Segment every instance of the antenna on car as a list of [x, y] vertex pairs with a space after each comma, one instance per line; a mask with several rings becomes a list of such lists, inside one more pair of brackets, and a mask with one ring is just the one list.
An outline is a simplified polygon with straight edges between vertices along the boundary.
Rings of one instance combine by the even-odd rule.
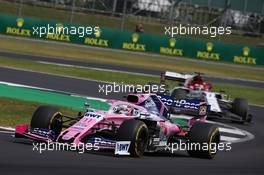
[[160, 78], [160, 82], [161, 86], [163, 84], [165, 84], [165, 72], [161, 72]]

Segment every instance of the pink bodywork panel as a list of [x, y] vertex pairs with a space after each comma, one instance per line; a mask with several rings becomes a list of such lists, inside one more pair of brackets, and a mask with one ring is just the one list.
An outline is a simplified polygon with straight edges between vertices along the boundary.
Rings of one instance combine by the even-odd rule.
[[159, 122], [162, 129], [163, 129], [164, 135], [174, 135], [180, 132], [181, 132], [181, 128], [178, 126], [174, 124], [169, 121], [164, 121], [166, 122]]
[[15, 129], [15, 133], [19, 134], [23, 134], [28, 131], [29, 126], [27, 125], [29, 124], [20, 124], [16, 125]]
[[85, 115], [83, 118], [72, 126], [66, 129], [61, 133], [59, 137], [60, 137], [61, 135], [63, 140], [67, 140], [71, 139], [75, 137], [74, 141], [72, 142], [78, 145], [83, 137], [89, 134], [93, 133], [93, 128], [101, 128], [101, 129], [105, 128], [110, 129], [111, 127], [103, 122], [106, 121], [109, 123], [114, 120], [116, 124], [119, 125], [125, 120], [136, 118], [133, 116], [128, 116], [113, 114], [115, 115], [111, 114], [101, 111], [95, 111], [91, 113], [94, 113], [95, 115], [99, 115], [101, 116], [97, 118], [95, 117], [90, 117]]
[[188, 125], [191, 129], [191, 125], [192, 126], [194, 122], [198, 121], [205, 122], [206, 121], [206, 117], [196, 118], [195, 117], [191, 118], [188, 122]]

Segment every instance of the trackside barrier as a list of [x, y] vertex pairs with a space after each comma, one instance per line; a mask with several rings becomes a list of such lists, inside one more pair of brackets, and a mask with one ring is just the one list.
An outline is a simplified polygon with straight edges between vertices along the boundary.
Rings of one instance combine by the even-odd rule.
[[69, 27], [73, 26], [78, 27], [78, 25], [69, 24], [51, 20], [46, 20], [34, 18], [25, 18], [2, 14], [0, 14], [0, 33], [2, 34], [35, 38], [40, 38], [48, 40], [52, 40], [71, 43], [87, 45], [99, 47], [104, 47], [116, 49], [127, 50], [138, 52], [147, 52], [173, 56], [184, 57], [195, 59], [219, 61], [224, 62], [229, 62], [241, 64], [260, 65], [264, 65], [264, 48], [258, 47], [254, 47], [243, 45], [233, 44], [229, 44], [217, 41], [208, 41], [183, 37], [169, 38], [168, 36], [162, 35], [141, 34], [125, 31], [121, 31], [114, 29], [102, 28], [97, 32], [90, 35], [85, 35], [82, 37], [75, 35], [56, 34], [52, 33], [46, 34], [40, 37], [34, 33], [33, 27], [47, 26], [48, 25], [55, 27]]

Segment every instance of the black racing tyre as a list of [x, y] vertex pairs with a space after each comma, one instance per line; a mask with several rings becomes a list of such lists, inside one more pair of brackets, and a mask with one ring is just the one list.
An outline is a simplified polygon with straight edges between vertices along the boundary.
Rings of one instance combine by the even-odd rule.
[[47, 106], [39, 106], [36, 110], [32, 116], [30, 126], [32, 128], [37, 128], [48, 129], [54, 131], [56, 136], [58, 136], [62, 129], [62, 115], [58, 110], [58, 109], [53, 107]]
[[[187, 150], [190, 156], [195, 157], [211, 159], [216, 155], [217, 151], [217, 147], [220, 141], [220, 133], [218, 128], [214, 125], [209, 123], [199, 122], [195, 122], [191, 128], [190, 132], [189, 133], [189, 142], [188, 142], [190, 147]], [[193, 146], [195, 145], [201, 145], [199, 146]]]
[[179, 100], [186, 99], [188, 92], [186, 90], [182, 89], [174, 89], [171, 95], [171, 97], [177, 100]]
[[131, 156], [136, 157], [141, 157], [145, 151], [146, 148], [148, 143], [148, 129], [145, 123], [141, 121], [133, 119], [129, 120], [127, 120], [122, 123], [118, 131], [117, 137], [119, 141], [130, 141], [131, 143], [130, 142], [129, 152]]
[[233, 106], [232, 111], [233, 113], [239, 116], [241, 116], [243, 121], [247, 121], [248, 119], [248, 110], [249, 108], [248, 103], [246, 99], [236, 98], [235, 98], [233, 102]]

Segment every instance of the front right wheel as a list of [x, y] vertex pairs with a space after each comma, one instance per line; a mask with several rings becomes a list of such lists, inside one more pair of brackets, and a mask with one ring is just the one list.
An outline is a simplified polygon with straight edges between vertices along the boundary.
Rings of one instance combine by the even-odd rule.
[[218, 150], [217, 148], [220, 141], [220, 133], [218, 127], [210, 123], [199, 122], [195, 122], [192, 126], [190, 131], [189, 132], [189, 149], [187, 149], [187, 153], [188, 152], [190, 156], [202, 158], [212, 159], [216, 154]]
[[131, 119], [123, 122], [119, 128], [117, 136], [117, 139], [120, 141], [130, 141], [130, 145], [129, 150], [130, 155], [134, 157], [141, 157], [145, 151], [146, 148], [148, 143], [148, 129], [145, 123], [141, 121], [133, 119]]

